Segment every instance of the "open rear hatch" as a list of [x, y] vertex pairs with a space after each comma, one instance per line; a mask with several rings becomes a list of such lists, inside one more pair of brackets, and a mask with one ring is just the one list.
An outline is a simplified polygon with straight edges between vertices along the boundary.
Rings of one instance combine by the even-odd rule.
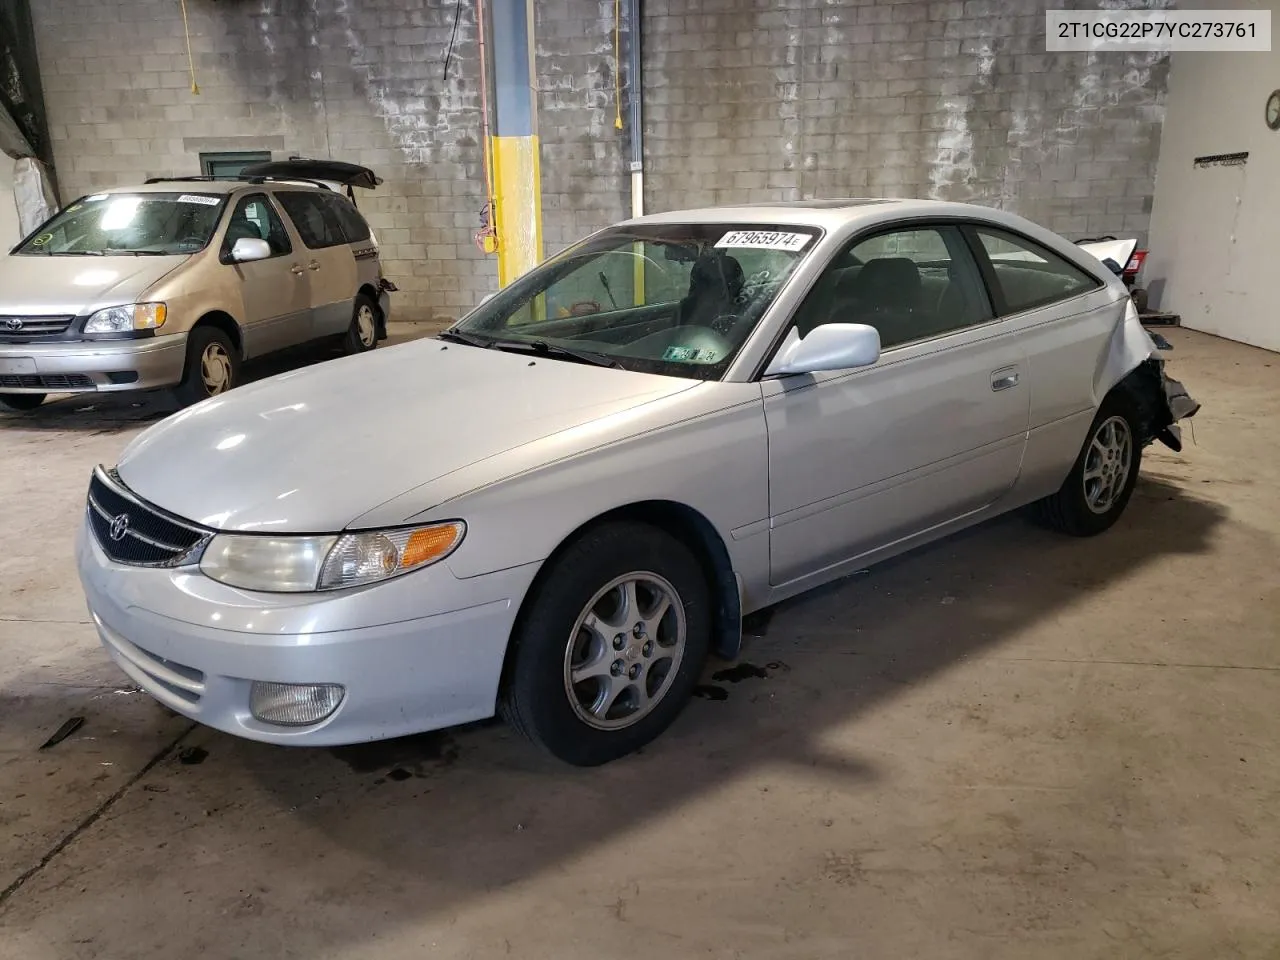
[[330, 188], [345, 187], [347, 196], [354, 202], [354, 187], [373, 190], [384, 181], [370, 169], [359, 165], [333, 160], [317, 160], [295, 157], [287, 160], [263, 162], [246, 166], [241, 172], [241, 176], [304, 181], [321, 184]]

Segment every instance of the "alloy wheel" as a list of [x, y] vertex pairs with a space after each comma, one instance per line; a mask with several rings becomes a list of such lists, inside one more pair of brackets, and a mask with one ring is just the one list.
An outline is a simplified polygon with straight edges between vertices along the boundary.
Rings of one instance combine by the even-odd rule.
[[595, 729], [612, 730], [627, 728], [649, 714], [663, 699], [676, 676], [687, 645], [687, 627], [683, 604], [672, 583], [652, 572], [632, 572], [616, 578], [599, 590], [582, 610], [569, 637], [564, 658], [564, 688], [577, 717]]
[[1090, 440], [1083, 473], [1084, 496], [1088, 509], [1095, 514], [1105, 514], [1112, 508], [1124, 490], [1132, 467], [1133, 453], [1132, 434], [1128, 423], [1123, 417], [1113, 416], [1100, 423]]

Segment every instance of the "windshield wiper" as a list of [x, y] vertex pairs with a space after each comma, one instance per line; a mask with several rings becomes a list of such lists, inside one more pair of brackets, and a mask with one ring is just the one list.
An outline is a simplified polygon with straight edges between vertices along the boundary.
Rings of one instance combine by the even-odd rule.
[[162, 256], [171, 255], [167, 251], [151, 249], [140, 249], [134, 250], [109, 248], [103, 252], [111, 256], [122, 255], [145, 256]]
[[436, 335], [437, 339], [441, 339], [482, 348], [495, 348], [502, 351], [513, 352], [526, 352], [574, 360], [582, 363], [619, 369], [626, 369], [620, 362], [603, 354], [581, 351], [553, 344], [541, 339], [531, 340], [499, 339], [483, 338], [455, 330], [445, 330]]
[[104, 256], [103, 252], [98, 250], [80, 250], [78, 251], [50, 251], [49, 256]]
[[436, 335], [436, 338], [478, 347], [485, 348], [491, 347], [494, 341], [477, 337], [464, 333], [453, 330], [444, 330]]
[[617, 369], [626, 369], [621, 363], [612, 358], [602, 354], [568, 348], [540, 340], [493, 340], [490, 345], [500, 350], [512, 351], [517, 350], [532, 352], [541, 355], [574, 360], [578, 362]]

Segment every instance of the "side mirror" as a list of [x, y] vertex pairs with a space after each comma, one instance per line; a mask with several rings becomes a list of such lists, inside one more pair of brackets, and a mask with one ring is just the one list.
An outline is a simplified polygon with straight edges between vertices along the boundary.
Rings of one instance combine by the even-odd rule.
[[235, 242], [230, 255], [232, 261], [242, 263], [264, 260], [270, 258], [272, 254], [269, 244], [264, 240], [256, 238], [240, 238]]
[[877, 328], [863, 324], [831, 323], [815, 327], [802, 340], [794, 327], [765, 372], [765, 376], [774, 376], [844, 370], [875, 364], [880, 354], [880, 338]]

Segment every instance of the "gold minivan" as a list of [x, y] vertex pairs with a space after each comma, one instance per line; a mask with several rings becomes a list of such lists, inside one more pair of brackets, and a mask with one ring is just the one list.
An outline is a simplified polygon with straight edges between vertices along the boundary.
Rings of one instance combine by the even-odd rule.
[[107, 189], [71, 203], [0, 259], [0, 408], [21, 411], [36, 409], [49, 393], [100, 393], [172, 387], [185, 404], [217, 395], [237, 385], [242, 361], [310, 341], [333, 337], [351, 354], [372, 349], [385, 337], [394, 285], [383, 277], [376, 238], [353, 202], [351, 186], [374, 187], [381, 181], [368, 169], [338, 162], [293, 160], [261, 165], [234, 179], [193, 178], [153, 179], [140, 186]]

